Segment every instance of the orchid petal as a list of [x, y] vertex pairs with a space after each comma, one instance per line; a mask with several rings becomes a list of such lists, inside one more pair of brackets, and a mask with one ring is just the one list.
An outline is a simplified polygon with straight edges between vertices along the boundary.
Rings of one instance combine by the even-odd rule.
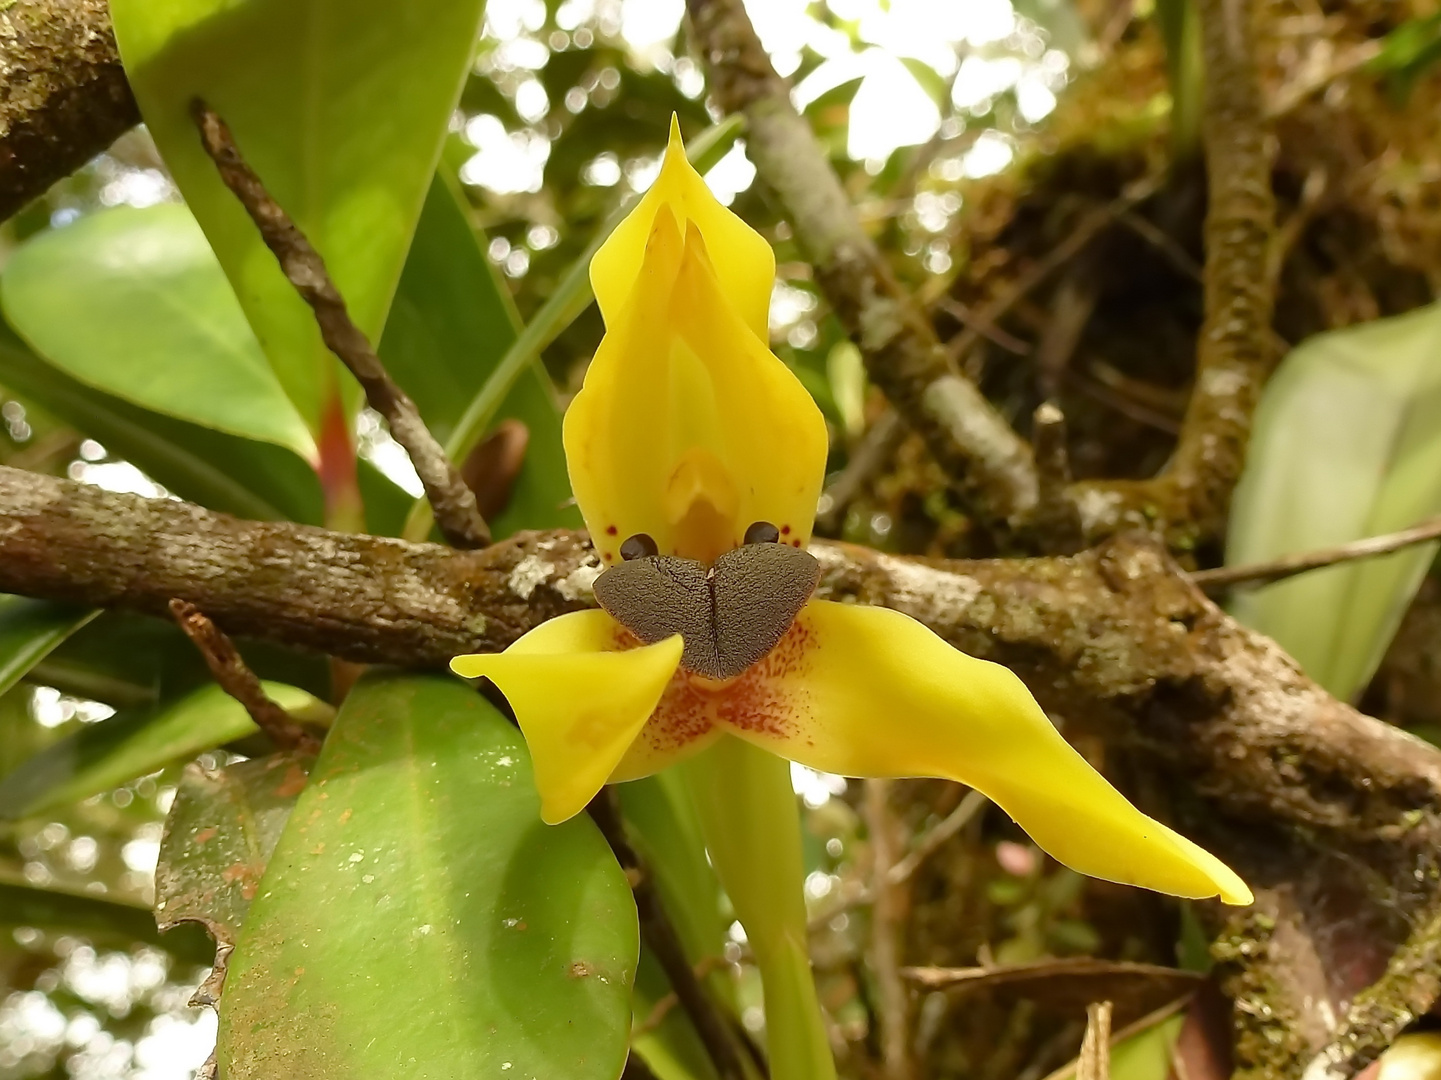
[[824, 471], [827, 441], [824, 419], [803, 386], [746, 326], [727, 297], [700, 229], [692, 222], [684, 235], [673, 214], [656, 214], [637, 281], [619, 317], [614, 318], [564, 419], [564, 441], [573, 490], [602, 561], [614, 565], [624, 539], [639, 532], [651, 535], [660, 551], [708, 562], [742, 543], [746, 529], [757, 520], [775, 523], [785, 541], [801, 547], [809, 537]]
[[580, 812], [601, 788], [643, 729], [679, 665], [683, 640], [677, 635], [645, 647], [619, 649], [624, 631], [602, 611], [589, 610], [563, 615], [539, 625], [502, 653], [459, 656], [450, 661], [452, 670], [465, 677], [487, 676], [500, 689], [511, 706], [532, 754], [535, 780], [542, 799], [542, 819], [554, 825]]
[[673, 116], [669, 140], [658, 177], [632, 212], [619, 224], [593, 258], [590, 270], [593, 287], [606, 327], [614, 327], [641, 272], [647, 243], [657, 217], [663, 209], [676, 220], [683, 235], [690, 221], [698, 228], [712, 256], [723, 292], [737, 308], [744, 322], [762, 342], [768, 340], [768, 312], [775, 271], [775, 256], [766, 241], [730, 210], [719, 203], [686, 157], [677, 122]]
[[1251, 892], [1235, 873], [1209, 853], [1137, 810], [1063, 739], [1019, 679], [1005, 667], [964, 655], [910, 617], [891, 610], [813, 600], [802, 612], [787, 639], [731, 689], [732, 706], [720, 708], [721, 721], [740, 736], [793, 760], [825, 772], [872, 777], [935, 776], [971, 785], [999, 804], [1053, 857], [1085, 875], [1196, 899], [1218, 895], [1229, 904], [1250, 904]]

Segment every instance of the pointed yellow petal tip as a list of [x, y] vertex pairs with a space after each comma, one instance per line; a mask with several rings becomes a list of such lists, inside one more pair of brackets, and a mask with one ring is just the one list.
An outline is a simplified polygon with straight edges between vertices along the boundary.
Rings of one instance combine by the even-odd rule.
[[727, 302], [733, 305], [751, 331], [764, 342], [768, 339], [768, 310], [775, 273], [775, 257], [765, 239], [716, 199], [686, 156], [677, 118], [673, 113], [667, 145], [657, 179], [627, 217], [615, 229], [593, 258], [589, 273], [606, 328], [614, 327], [636, 285], [644, 255], [645, 242], [660, 208], [668, 206], [685, 231], [685, 223], [694, 223], [704, 236]]
[[798, 633], [754, 669], [746, 697], [783, 708], [788, 723], [779, 730], [739, 711], [732, 716], [733, 734], [822, 772], [871, 777], [938, 776], [970, 785], [996, 802], [1052, 857], [1082, 874], [1191, 899], [1219, 896], [1228, 904], [1245, 905], [1253, 899], [1245, 883], [1215, 856], [1137, 810], [1064, 739], [1018, 677], [1007, 668], [960, 653], [921, 624], [893, 610], [812, 599], [797, 618]]

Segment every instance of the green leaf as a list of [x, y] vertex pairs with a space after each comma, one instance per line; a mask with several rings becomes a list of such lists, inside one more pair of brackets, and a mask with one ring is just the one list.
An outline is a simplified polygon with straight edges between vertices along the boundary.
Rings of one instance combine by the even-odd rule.
[[[279, 753], [210, 771], [192, 763], [183, 771], [162, 837], [155, 877], [155, 919], [163, 931], [189, 921], [203, 925], [220, 948], [236, 944], [251, 902], [284, 827], [313, 767], [314, 755]], [[226, 951], [217, 958], [216, 989], [224, 978]]]
[[0, 881], [0, 923], [9, 926], [27, 926], [66, 933], [82, 933], [100, 943], [113, 942], [118, 945], [128, 945], [135, 941], [148, 942], [166, 950], [178, 958], [200, 964], [209, 964], [214, 951], [199, 928], [183, 927], [161, 935], [150, 912], [144, 907], [56, 890], [35, 888], [18, 882]]
[[[1441, 365], [1441, 304], [1406, 314], [1315, 336], [1289, 353], [1268, 386], [1258, 411], [1246, 467], [1232, 507], [1227, 553], [1229, 566], [1259, 562], [1401, 529], [1441, 512]], [[1438, 548], [1427, 543], [1386, 556], [1322, 569], [1236, 596], [1230, 608], [1245, 623], [1274, 638], [1314, 678], [1339, 698], [1352, 699], [1368, 683]]]
[[[121, 712], [99, 723], [88, 725], [48, 747], [0, 781], [0, 819], [17, 820], [86, 798], [211, 748], [245, 737], [257, 730], [242, 706], [216, 685], [206, 685], [173, 702], [154, 707]], [[298, 719], [321, 723], [329, 716], [329, 707], [302, 690], [281, 684], [263, 683], [268, 695]]]
[[5, 317], [42, 357], [83, 383], [140, 406], [223, 432], [284, 446], [308, 460], [315, 456], [315, 444], [272, 370], [199, 226], [184, 205], [165, 204], [145, 208], [119, 207], [90, 214], [68, 226], [39, 233], [14, 253], [0, 283]]
[[[707, 858], [696, 812], [678, 771], [669, 771], [616, 787], [634, 845], [654, 875], [661, 900], [692, 965], [722, 955], [726, 933], [720, 914], [720, 885]], [[672, 990], [656, 959], [644, 950], [636, 981], [634, 1009], [637, 1032], [633, 1037], [634, 1048], [660, 1080], [707, 1080], [716, 1076], [714, 1065], [685, 1011], [674, 1007], [652, 1028], [645, 1027], [657, 1003]], [[716, 970], [705, 980], [714, 999], [734, 1008], [733, 983], [723, 971]]]
[[96, 610], [14, 596], [0, 595], [0, 695], [9, 690], [40, 661], [72, 634], [98, 614]]
[[319, 524], [323, 511], [319, 482], [313, 469], [295, 453], [280, 447], [237, 437], [145, 410], [93, 389], [38, 358], [6, 325], [0, 322], [0, 384], [104, 444], [113, 453], [130, 462], [178, 496], [218, 510], [260, 520], [288, 519]]
[[218, 1053], [221, 1074], [233, 1080], [275, 1077], [313, 1078], [501, 1076], [614, 1080], [625, 1062], [638, 931], [628, 884], [596, 828], [583, 816], [559, 826], [543, 825], [524, 742], [490, 704], [457, 680], [436, 676], [368, 676], [348, 696], [260, 885], [232, 962], [220, 1022]]
[[[443, 442], [452, 436], [468, 402], [479, 393], [517, 337], [518, 321], [508, 293], [488, 260], [456, 190], [446, 175], [438, 173], [430, 189], [379, 351], [389, 371], [415, 401], [432, 432]], [[505, 511], [490, 524], [497, 539], [520, 529], [541, 529], [580, 525], [579, 513], [569, 504], [570, 490], [561, 440], [560, 414], [551, 383], [537, 355], [533, 355], [501, 401], [496, 415], [521, 420], [530, 434], [525, 456]]]
[[245, 158], [324, 258], [356, 324], [375, 342], [379, 336], [478, 36], [484, 0], [177, 0], [112, 0], [111, 12], [120, 52], [142, 114], [176, 182], [214, 249], [281, 382], [313, 433], [337, 378], [335, 363], [321, 342], [312, 314], [281, 273], [247, 214], [224, 186], [200, 144], [188, 109], [198, 95], [227, 121]]

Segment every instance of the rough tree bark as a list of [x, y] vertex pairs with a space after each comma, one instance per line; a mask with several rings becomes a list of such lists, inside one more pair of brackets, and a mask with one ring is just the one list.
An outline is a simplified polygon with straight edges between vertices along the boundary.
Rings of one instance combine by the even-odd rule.
[[106, 0], [15, 0], [0, 6], [0, 221], [8, 217], [55, 182], [78, 169], [141, 119], [121, 66]]

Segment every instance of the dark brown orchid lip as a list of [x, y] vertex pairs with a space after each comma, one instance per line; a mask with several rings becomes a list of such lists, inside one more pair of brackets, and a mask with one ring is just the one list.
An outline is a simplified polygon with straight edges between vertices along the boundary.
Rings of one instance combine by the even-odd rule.
[[644, 644], [652, 644], [679, 633], [684, 641], [681, 667], [707, 679], [724, 680], [738, 675], [768, 654], [782, 639], [818, 585], [820, 564], [808, 553], [778, 542], [748, 543], [720, 556], [712, 566], [676, 556], [640, 555], [608, 569], [595, 580], [594, 593], [601, 607]]

